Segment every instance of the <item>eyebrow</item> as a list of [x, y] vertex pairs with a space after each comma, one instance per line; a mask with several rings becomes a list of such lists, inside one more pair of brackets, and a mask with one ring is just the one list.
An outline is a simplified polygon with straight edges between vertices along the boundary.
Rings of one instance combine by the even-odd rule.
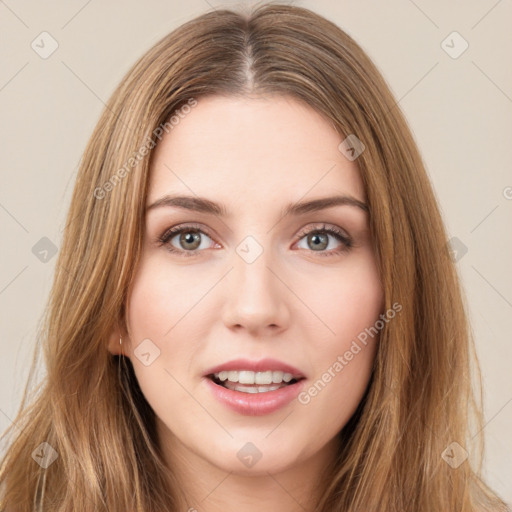
[[[175, 207], [197, 212], [216, 215], [222, 217], [230, 217], [231, 215], [223, 204], [217, 203], [206, 198], [191, 196], [165, 195], [146, 207], [146, 212], [161, 207]], [[369, 212], [368, 206], [363, 202], [350, 195], [338, 195], [334, 196], [288, 204], [282, 211], [282, 217], [291, 216], [296, 216], [318, 211], [337, 206], [350, 206], [358, 208], [367, 213]]]

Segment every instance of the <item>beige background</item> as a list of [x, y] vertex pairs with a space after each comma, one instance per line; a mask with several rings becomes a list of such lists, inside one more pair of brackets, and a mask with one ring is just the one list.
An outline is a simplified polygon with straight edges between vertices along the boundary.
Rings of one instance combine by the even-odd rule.
[[[437, 193], [450, 236], [457, 237], [468, 250], [457, 263], [466, 291], [484, 379], [487, 453], [485, 471], [490, 483], [507, 501], [512, 502], [512, 346], [511, 342], [512, 318], [511, 226], [512, 212], [512, 30], [512, 3], [500, 0], [459, 1], [391, 0], [386, 2], [321, 0], [294, 2], [328, 17], [355, 38], [375, 62], [391, 87], [413, 130]], [[48, 237], [58, 248], [81, 154], [102, 109], [116, 84], [136, 59], [164, 35], [183, 22], [210, 9], [236, 4], [213, 0], [169, 1], [74, 0], [49, 2], [0, 0], [0, 69], [1, 161], [0, 218], [2, 246], [0, 285], [1, 336], [0, 341], [0, 431], [4, 430], [14, 417], [28, 373], [34, 345], [35, 330], [49, 292], [56, 258], [41, 262], [31, 250], [42, 237]], [[457, 58], [450, 57], [440, 44], [455, 30], [470, 46]], [[30, 45], [42, 44], [38, 36], [45, 30], [59, 43], [56, 51], [44, 60]], [[463, 41], [449, 37], [447, 43], [453, 52], [462, 48]], [[45, 48], [50, 48], [50, 39], [46, 39]]]

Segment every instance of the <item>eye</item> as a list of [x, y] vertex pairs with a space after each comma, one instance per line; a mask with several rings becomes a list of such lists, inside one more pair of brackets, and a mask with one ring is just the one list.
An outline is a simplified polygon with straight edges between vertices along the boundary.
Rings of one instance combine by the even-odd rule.
[[[348, 251], [353, 245], [352, 238], [335, 226], [325, 224], [312, 228], [302, 230], [297, 236], [300, 243], [305, 237], [307, 246], [299, 248], [315, 252], [322, 256], [333, 256]], [[186, 225], [184, 226], [177, 226], [166, 230], [157, 240], [160, 245], [166, 245], [169, 251], [185, 257], [196, 256], [200, 250], [211, 248], [213, 246], [205, 240], [208, 239], [213, 242], [212, 238], [198, 225]], [[342, 243], [340, 247], [336, 248], [331, 248], [330, 238]], [[329, 246], [331, 250], [325, 251]]]
[[[320, 227], [316, 227], [303, 230], [297, 235], [299, 242], [304, 238], [307, 246], [302, 248], [316, 252], [321, 256], [331, 256], [346, 252], [353, 246], [353, 242], [349, 235], [334, 226], [328, 226], [324, 224]], [[341, 247], [335, 248], [328, 251], [324, 251], [331, 245], [330, 242], [329, 237], [336, 239], [337, 241], [341, 243]]]
[[204, 242], [203, 238], [205, 237], [211, 239], [202, 229], [194, 225], [187, 225], [185, 226], [178, 226], [168, 229], [158, 238], [158, 242], [162, 245], [167, 245], [167, 248], [170, 252], [177, 253], [184, 256], [194, 256], [201, 249], [206, 249], [212, 246]]

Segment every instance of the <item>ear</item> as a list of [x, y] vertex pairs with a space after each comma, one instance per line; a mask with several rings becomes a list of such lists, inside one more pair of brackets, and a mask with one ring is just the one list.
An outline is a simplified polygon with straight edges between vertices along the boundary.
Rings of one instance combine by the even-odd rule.
[[113, 329], [110, 335], [108, 340], [107, 347], [108, 351], [113, 355], [119, 355], [122, 353], [121, 348], [122, 350], [122, 346], [120, 343], [120, 334], [119, 330]]
[[[128, 351], [128, 347], [130, 342], [127, 332], [119, 327], [119, 324], [116, 323], [113, 327], [109, 336], [107, 344], [107, 348], [109, 352], [113, 355], [126, 355]], [[119, 342], [122, 337], [122, 344]]]

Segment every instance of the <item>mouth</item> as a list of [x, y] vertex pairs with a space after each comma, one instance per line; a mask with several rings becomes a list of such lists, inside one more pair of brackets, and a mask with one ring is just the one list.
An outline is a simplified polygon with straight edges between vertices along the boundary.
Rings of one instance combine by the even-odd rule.
[[265, 358], [257, 361], [240, 357], [210, 368], [203, 375], [207, 389], [219, 403], [238, 414], [249, 416], [260, 416], [273, 413], [291, 404], [304, 386], [307, 378], [300, 370], [282, 361], [271, 358]]
[[267, 370], [263, 371], [239, 370], [231, 370], [229, 371], [222, 371], [209, 374], [206, 377], [210, 379], [214, 384], [233, 391], [252, 394], [257, 393], [266, 393], [274, 391], [290, 386], [304, 379], [303, 376], [281, 371], [277, 371]]

